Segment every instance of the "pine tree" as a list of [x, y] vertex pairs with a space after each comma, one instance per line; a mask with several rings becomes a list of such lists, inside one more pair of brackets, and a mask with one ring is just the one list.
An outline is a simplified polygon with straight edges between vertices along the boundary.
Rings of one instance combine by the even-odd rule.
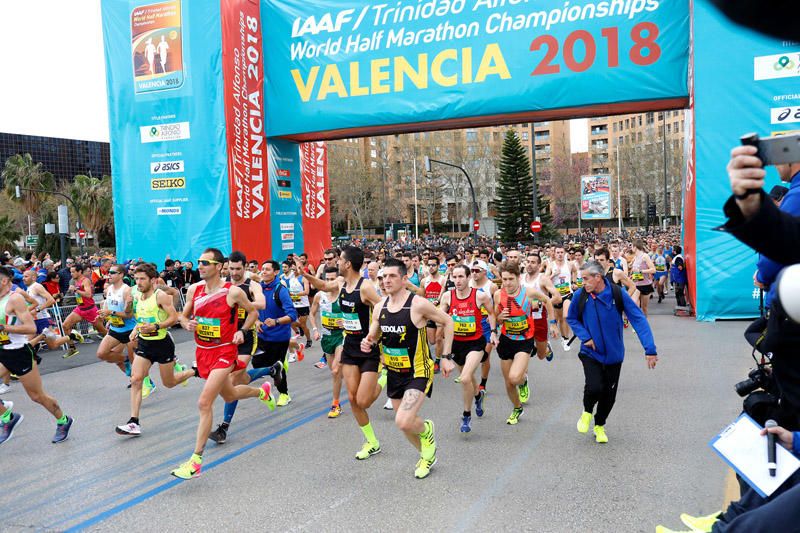
[[502, 154], [499, 169], [499, 175], [496, 208], [497, 212], [496, 219], [499, 235], [502, 240], [509, 242], [529, 239], [529, 224], [533, 219], [533, 184], [530, 161], [515, 131], [511, 129], [506, 132], [502, 148]]

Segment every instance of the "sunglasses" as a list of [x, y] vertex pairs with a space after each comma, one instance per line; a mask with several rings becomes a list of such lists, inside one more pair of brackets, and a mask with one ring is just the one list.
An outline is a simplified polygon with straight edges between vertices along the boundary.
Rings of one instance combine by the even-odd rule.
[[112, 275], [120, 274], [121, 272], [113, 270], [109, 270], [109, 274]]
[[209, 266], [213, 264], [222, 264], [218, 261], [212, 260], [198, 260], [198, 264], [204, 266]]
[[456, 265], [456, 263], [451, 263], [446, 266], [450, 267], [455, 267]]
[[472, 269], [471, 272], [474, 273], [479, 273], [484, 272], [480, 269]]
[[327, 261], [332, 261], [336, 259], [335, 257], [324, 257], [324, 260]]

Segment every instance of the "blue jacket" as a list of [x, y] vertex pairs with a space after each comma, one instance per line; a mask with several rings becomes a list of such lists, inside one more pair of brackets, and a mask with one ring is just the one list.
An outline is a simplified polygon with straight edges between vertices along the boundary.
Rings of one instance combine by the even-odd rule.
[[[580, 352], [604, 364], [616, 364], [624, 360], [623, 321], [615, 306], [610, 285], [606, 283], [605, 289], [595, 297], [590, 294], [583, 311], [582, 322], [578, 322], [578, 302], [584, 289], [580, 289], [575, 292], [568, 312], [567, 321], [575, 334], [581, 341]], [[640, 341], [645, 350], [645, 355], [656, 355], [657, 351], [649, 324], [644, 314], [623, 289], [622, 292], [624, 310]], [[589, 340], [594, 340], [596, 351], [585, 346]]]
[[[259, 311], [259, 320], [263, 323], [266, 319], [271, 318], [276, 320], [282, 317], [289, 316], [293, 322], [297, 320], [298, 316], [293, 304], [288, 290], [280, 282], [278, 277], [268, 284], [261, 283], [266, 302], [266, 308]], [[284, 342], [290, 340], [292, 333], [291, 328], [291, 324], [280, 324], [273, 327], [269, 327], [263, 326], [258, 333], [258, 337], [263, 340], [270, 342]], [[275, 301], [275, 291], [278, 290], [278, 298], [280, 305]]]
[[[765, 299], [765, 304], [768, 308], [775, 295], [776, 287], [774, 283], [779, 273], [785, 265], [772, 260], [763, 255], [760, 255], [757, 264], [758, 270], [756, 278], [760, 282], [766, 286], [768, 290]], [[792, 177], [790, 184], [789, 190], [783, 198], [780, 205], [780, 210], [796, 217], [800, 215], [800, 171]]]

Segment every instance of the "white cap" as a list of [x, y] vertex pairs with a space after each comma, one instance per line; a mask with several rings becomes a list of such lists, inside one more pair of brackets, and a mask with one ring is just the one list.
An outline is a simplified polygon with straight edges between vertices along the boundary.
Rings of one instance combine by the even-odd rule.
[[481, 269], [487, 272], [489, 270], [488, 266], [485, 261], [479, 260], [475, 260], [471, 263], [470, 267], [471, 269], [476, 268]]
[[378, 270], [377, 275], [378, 278], [384, 277], [384, 269], [382, 268]]

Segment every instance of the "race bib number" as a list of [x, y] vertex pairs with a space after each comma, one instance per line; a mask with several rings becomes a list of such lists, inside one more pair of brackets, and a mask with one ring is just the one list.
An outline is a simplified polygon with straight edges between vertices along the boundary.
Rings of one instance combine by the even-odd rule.
[[6, 331], [2, 331], [1, 333], [0, 331], [0, 345], [7, 345], [11, 343], [8, 333]]
[[570, 291], [570, 284], [563, 278], [561, 278], [561, 283], [560, 283], [554, 286], [562, 296], [567, 295]]
[[298, 294], [292, 294], [294, 293], [290, 294], [290, 297], [293, 302], [298, 302], [301, 300], [301, 296]]
[[221, 332], [220, 319], [214, 318], [197, 317], [196, 319], [198, 323], [196, 330], [197, 336], [202, 340], [207, 340], [212, 341], [221, 339]]
[[118, 327], [122, 327], [126, 324], [125, 323], [123, 319], [117, 316], [108, 316], [108, 321], [111, 326]]
[[523, 334], [528, 330], [528, 322], [526, 316], [518, 316], [514, 317], [510, 317], [504, 321], [504, 326], [507, 334], [514, 334], [518, 335]]
[[666, 265], [656, 265], [656, 271], [661, 272], [665, 272], [666, 270]]
[[342, 313], [342, 326], [346, 332], [357, 333], [362, 331], [361, 323], [357, 313]]
[[636, 282], [637, 281], [643, 281], [644, 279], [644, 275], [640, 272], [633, 272], [631, 276], [632, 281]]
[[76, 292], [75, 298], [76, 300], [77, 305], [82, 305], [84, 302], [84, 300], [82, 296]]
[[583, 286], [583, 279], [581, 278], [577, 278], [575, 284], [577, 289], [578, 288], [582, 288]]
[[[138, 317], [137, 322], [141, 324], [154, 324], [158, 321], [153, 317]], [[145, 338], [157, 336], [157, 333], [148, 334], [140, 333], [141, 336]]]
[[329, 330], [341, 329], [342, 318], [341, 314], [326, 312], [321, 312], [322, 326]]
[[247, 312], [244, 308], [240, 307], [239, 306], [237, 313], [237, 319], [242, 320], [246, 319], [247, 313]]
[[389, 368], [392, 369], [402, 370], [411, 368], [411, 361], [406, 348], [394, 348], [382, 347], [385, 365]]
[[454, 315], [452, 316], [454, 323], [454, 331], [455, 335], [467, 336], [473, 334], [477, 331], [475, 317], [471, 316], [462, 317], [460, 316]]

